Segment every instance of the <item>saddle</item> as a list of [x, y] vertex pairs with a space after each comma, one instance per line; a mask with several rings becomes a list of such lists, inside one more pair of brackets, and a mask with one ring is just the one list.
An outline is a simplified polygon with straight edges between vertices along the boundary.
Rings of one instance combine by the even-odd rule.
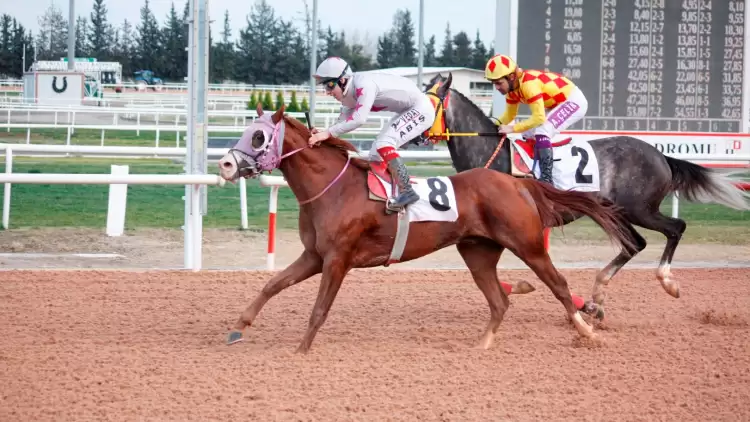
[[[518, 177], [525, 177], [530, 176], [531, 171], [515, 148], [511, 148], [511, 175]], [[519, 139], [514, 141], [516, 148], [520, 148], [533, 160], [535, 157], [535, 150], [536, 138], [528, 138], [526, 139]], [[568, 137], [560, 141], [552, 143], [553, 148], [566, 145], [572, 141], [572, 137]]]

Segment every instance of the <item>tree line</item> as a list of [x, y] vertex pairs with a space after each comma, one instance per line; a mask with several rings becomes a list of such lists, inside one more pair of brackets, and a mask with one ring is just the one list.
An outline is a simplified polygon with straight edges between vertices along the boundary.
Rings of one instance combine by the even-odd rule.
[[[210, 52], [209, 80], [214, 83], [233, 82], [256, 84], [304, 84], [309, 80], [309, 55], [312, 39], [312, 18], [306, 3], [303, 24], [299, 26], [278, 16], [267, 0], [256, 0], [246, 18], [247, 25], [234, 37], [230, 28], [229, 11], [224, 12], [222, 29], [216, 38], [209, 32]], [[174, 2], [161, 26], [146, 0], [140, 10], [140, 22], [135, 23], [125, 20], [117, 25], [110, 21], [104, 0], [94, 0], [94, 5], [88, 17], [79, 16], [76, 20], [76, 57], [92, 57], [100, 61], [115, 61], [122, 64], [124, 80], [131, 78], [135, 70], [148, 69], [166, 81], [183, 82], [187, 75], [188, 1], [179, 12]], [[362, 70], [417, 65], [416, 28], [409, 10], [396, 10], [390, 30], [378, 37], [374, 55], [367, 52], [368, 48], [362, 41], [351, 39], [342, 31], [337, 32], [318, 23], [318, 63], [327, 56], [335, 55], [346, 59], [355, 70]], [[26, 71], [35, 60], [59, 60], [67, 55], [68, 22], [60, 10], [53, 2], [39, 18], [39, 32], [34, 34], [13, 17], [6, 14], [0, 15], [0, 77], [21, 78], [24, 49], [26, 54]], [[454, 34], [447, 23], [441, 47], [433, 35], [424, 45], [423, 66], [457, 66], [482, 69], [494, 50], [484, 45], [477, 32], [474, 41], [463, 30]]]

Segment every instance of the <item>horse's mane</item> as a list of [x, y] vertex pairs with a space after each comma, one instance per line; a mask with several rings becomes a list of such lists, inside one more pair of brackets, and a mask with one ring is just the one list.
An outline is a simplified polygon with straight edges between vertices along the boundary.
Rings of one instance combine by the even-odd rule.
[[[342, 139], [334, 137], [331, 137], [317, 145], [324, 147], [332, 148], [340, 151], [345, 158], [349, 155], [349, 151], [358, 152], [358, 150], [350, 143]], [[307, 126], [295, 118], [285, 115], [284, 116], [285, 121], [294, 129], [305, 136], [305, 143], [307, 143], [307, 139], [311, 134], [311, 133]], [[363, 159], [356, 157], [352, 157], [351, 160], [352, 164], [361, 169], [365, 170], [369, 169], [369, 162]]]
[[485, 118], [487, 122], [494, 125], [491, 117], [487, 116], [484, 112], [478, 105], [463, 94], [453, 88], [450, 87], [451, 95], [455, 95], [462, 99], [472, 108], [479, 114]]

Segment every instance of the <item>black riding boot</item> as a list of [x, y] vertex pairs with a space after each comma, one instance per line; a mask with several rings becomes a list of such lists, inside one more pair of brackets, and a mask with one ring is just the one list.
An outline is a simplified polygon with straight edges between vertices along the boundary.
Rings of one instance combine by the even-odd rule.
[[396, 157], [389, 162], [388, 167], [394, 181], [399, 186], [399, 195], [391, 202], [387, 203], [387, 209], [391, 211], [399, 211], [406, 206], [419, 200], [419, 196], [413, 189], [410, 183], [410, 179], [407, 168], [403, 162], [401, 157]]
[[553, 162], [553, 148], [549, 147], [545, 147], [541, 148], [538, 148], [536, 153], [537, 153], [538, 160], [540, 167], [540, 176], [539, 181], [546, 182], [553, 186], [552, 176]]

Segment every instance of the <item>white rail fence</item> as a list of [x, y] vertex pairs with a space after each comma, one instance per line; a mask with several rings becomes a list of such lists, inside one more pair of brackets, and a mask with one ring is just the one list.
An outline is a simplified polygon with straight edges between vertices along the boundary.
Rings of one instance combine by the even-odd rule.
[[[186, 109], [189, 100], [184, 94], [167, 94], [147, 93], [135, 94], [125, 93], [123, 94], [113, 94], [102, 97], [87, 97], [83, 98], [83, 104], [89, 107], [140, 107], [155, 108]], [[65, 107], [64, 100], [52, 98], [40, 98], [38, 102], [35, 98], [26, 98], [19, 92], [0, 92], [0, 105], [7, 107], [20, 106], [26, 105], [31, 106], [38, 105], [56, 107]], [[211, 95], [207, 102], [208, 110], [246, 109], [251, 96], [229, 95]], [[340, 110], [340, 104], [335, 99], [328, 97], [316, 97], [316, 111], [330, 112]], [[484, 99], [474, 99], [487, 112], [491, 106], [491, 101]], [[288, 106], [291, 101], [291, 95], [283, 95], [284, 103]], [[272, 102], [276, 104], [277, 98], [272, 95]], [[301, 99], [298, 95], [297, 104], [301, 106]], [[257, 101], [263, 101], [262, 97]]]
[[[175, 147], [180, 147], [180, 140], [187, 130], [185, 109], [150, 109], [113, 107], [105, 108], [71, 107], [15, 106], [0, 109], [0, 128], [5, 128], [7, 133], [14, 129], [26, 129], [26, 144], [31, 144], [31, 130], [66, 129], [66, 145], [70, 145], [76, 130], [100, 130], [100, 145], [105, 146], [106, 132], [134, 131], [138, 137], [142, 131], [155, 132], [154, 146], [160, 148], [163, 134], [174, 134]], [[257, 116], [256, 110], [213, 110], [208, 113], [209, 121], [214, 123], [207, 128], [209, 133], [228, 133], [238, 137]], [[352, 132], [353, 137], [371, 138], [378, 134], [391, 118], [388, 114], [371, 114], [361, 127]], [[315, 127], [329, 127], [339, 118], [339, 113], [315, 113]], [[306, 117], [303, 112], [286, 113], [292, 117], [300, 119]]]
[[[6, 174], [0, 174], [0, 182], [5, 183], [3, 207], [3, 227], [8, 229], [11, 204], [11, 184], [16, 183], [55, 183], [88, 184], [94, 183], [116, 185], [140, 183], [197, 185], [202, 184], [223, 185], [223, 180], [214, 175], [122, 175], [112, 174], [92, 175], [76, 174], [70, 175], [48, 174], [12, 174], [14, 155], [54, 154], [107, 157], [148, 157], [185, 158], [186, 148], [113, 147], [0, 144], [0, 151], [5, 151]], [[287, 185], [283, 177], [262, 175], [259, 181], [261, 186], [270, 187], [269, 205], [268, 248], [267, 267], [273, 271], [275, 264], [276, 215], [279, 188]], [[728, 163], [734, 168], [748, 167], [750, 163], [750, 154], [707, 155], [703, 154], [666, 154], [673, 157], [686, 160], [709, 167], [726, 167]], [[408, 161], [450, 161], [449, 151], [406, 151], [399, 152]], [[246, 179], [239, 179], [240, 201], [240, 218], [242, 229], [248, 229]], [[118, 220], [124, 223], [125, 201], [112, 200], [108, 209], [108, 220]], [[207, 148], [207, 156], [211, 163], [228, 153], [228, 148]], [[673, 195], [672, 210], [673, 217], [678, 215], [679, 199]], [[108, 227], [108, 232], [114, 233], [121, 232], [119, 227]], [[353, 155], [366, 158], [367, 150]]]
[[[5, 173], [0, 175], [0, 181], [5, 183], [4, 187], [2, 227], [7, 230], [10, 226], [11, 194], [11, 187], [13, 183], [35, 183], [31, 180], [36, 180], [38, 184], [59, 183], [81, 184], [77, 181], [85, 183], [89, 175], [84, 174], [65, 176], [61, 179], [66, 182], [53, 182], [59, 174], [27, 174], [13, 173], [13, 158], [17, 156], [55, 155], [66, 156], [135, 158], [184, 158], [186, 154], [186, 148], [121, 147], [73, 146], [49, 145], [0, 144], [0, 154], [5, 153]], [[401, 155], [414, 161], [433, 161], [450, 160], [448, 153], [438, 153], [426, 151], [403, 151]], [[240, 205], [240, 221], [242, 229], [248, 229], [246, 179], [239, 179]], [[209, 164], [213, 164], [228, 152], [228, 148], [207, 148], [207, 155]], [[115, 180], [111, 174], [94, 175], [93, 180]], [[354, 155], [365, 158], [369, 154], [365, 151]], [[133, 180], [139, 179], [134, 175], [128, 175]], [[108, 209], [108, 214], [119, 210]], [[170, 180], [168, 177], [162, 180]]]
[[[266, 85], [262, 84], [258, 85], [238, 83], [210, 83], [207, 87], [209, 95], [220, 94], [243, 94], [251, 92], [268, 91], [274, 95], [278, 92], [296, 92], [299, 94], [309, 95], [310, 84], [298, 85]], [[159, 86], [160, 91], [167, 93], [187, 93], [187, 83], [181, 83], [167, 82]], [[102, 84], [103, 89], [108, 93], [114, 93], [115, 88], [121, 87], [126, 91], [134, 91], [138, 90], [138, 83], [125, 81], [118, 84]], [[3, 89], [12, 90], [23, 90], [23, 80], [10, 80], [0, 80], [0, 93]], [[491, 97], [493, 91], [489, 89], [471, 89], [471, 95]], [[325, 92], [324, 89], [318, 85], [314, 91], [322, 96]]]

